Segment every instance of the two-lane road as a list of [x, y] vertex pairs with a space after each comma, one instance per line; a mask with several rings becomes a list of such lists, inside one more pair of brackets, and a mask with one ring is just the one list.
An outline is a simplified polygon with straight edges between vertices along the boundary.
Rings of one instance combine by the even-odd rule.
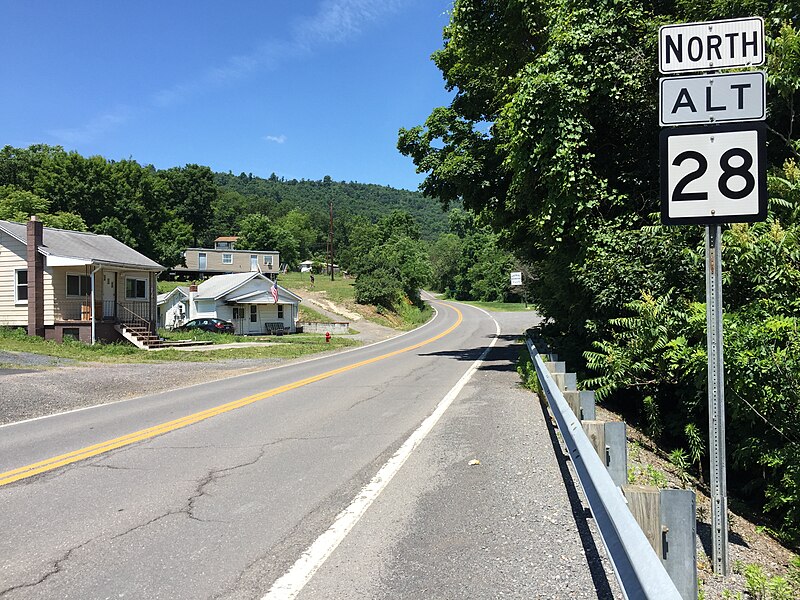
[[[574, 519], [543, 418], [529, 393], [515, 388], [513, 335], [502, 335], [494, 317], [468, 306], [434, 301], [438, 313], [429, 324], [386, 342], [316, 359], [166, 393], [0, 427], [0, 599], [27, 598], [188, 598], [357, 598], [380, 597], [479, 598], [523, 594], [521, 590], [548, 590], [537, 597], [555, 597], [547, 566], [538, 580], [523, 577], [541, 558], [563, 551], [571, 556], [571, 582], [590, 597], [607, 597], [586, 563], [593, 560]], [[479, 553], [470, 560], [482, 561], [489, 539], [458, 523], [465, 505], [485, 513], [484, 525], [504, 539], [520, 538], [497, 555], [508, 553], [519, 568], [458, 587], [464, 575], [437, 540], [446, 539]], [[479, 443], [543, 482], [516, 494], [515, 474], [488, 468], [470, 473], [488, 478], [439, 501], [431, 494], [468, 465], [459, 435], [481, 438]], [[538, 511], [537, 503], [547, 503], [545, 530], [520, 528], [504, 515], [511, 500], [519, 504], [512, 512]], [[419, 559], [433, 567], [411, 587], [388, 579], [382, 569], [388, 559], [412, 578]], [[485, 406], [463, 424], [446, 424], [477, 396]], [[454, 475], [447, 475], [435, 462], [448, 456]], [[533, 539], [553, 536], [552, 548]], [[545, 441], [531, 442], [533, 433]], [[438, 440], [450, 440], [447, 450]]]
[[477, 310], [437, 304], [438, 314], [430, 324], [387, 342], [319, 359], [195, 387], [0, 428], [0, 498], [3, 534], [0, 539], [0, 595], [4, 598], [209, 598], [234, 588], [241, 575], [257, 564], [267, 588], [332, 521], [439, 403], [496, 335], [495, 322]]

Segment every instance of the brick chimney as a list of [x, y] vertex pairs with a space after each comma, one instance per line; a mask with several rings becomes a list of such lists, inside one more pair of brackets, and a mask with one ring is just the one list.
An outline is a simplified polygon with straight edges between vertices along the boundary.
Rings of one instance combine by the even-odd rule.
[[28, 294], [28, 334], [45, 337], [44, 320], [44, 257], [37, 249], [43, 244], [43, 226], [34, 214], [27, 224], [27, 262]]

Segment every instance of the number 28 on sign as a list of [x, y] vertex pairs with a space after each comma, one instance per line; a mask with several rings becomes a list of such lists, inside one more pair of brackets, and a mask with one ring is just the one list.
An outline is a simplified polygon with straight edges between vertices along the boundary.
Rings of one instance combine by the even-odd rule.
[[663, 130], [661, 134], [661, 175], [662, 221], [666, 224], [696, 223], [705, 224], [760, 221], [766, 217], [766, 164], [763, 123], [735, 124], [712, 127], [685, 127]]

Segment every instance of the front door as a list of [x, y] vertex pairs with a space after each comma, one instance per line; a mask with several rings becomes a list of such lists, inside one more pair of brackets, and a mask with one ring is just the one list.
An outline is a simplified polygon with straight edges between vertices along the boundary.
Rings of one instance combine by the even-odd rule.
[[116, 298], [115, 294], [116, 282], [116, 272], [107, 271], [103, 270], [102, 275], [103, 282], [102, 283], [102, 312], [103, 318], [113, 318], [115, 315], [115, 308]]
[[253, 334], [257, 334], [261, 333], [261, 327], [259, 317], [258, 305], [256, 304], [249, 305], [248, 328], [248, 333]]
[[251, 255], [250, 258], [250, 270], [251, 272], [260, 270], [258, 268], [258, 256], [256, 255]]

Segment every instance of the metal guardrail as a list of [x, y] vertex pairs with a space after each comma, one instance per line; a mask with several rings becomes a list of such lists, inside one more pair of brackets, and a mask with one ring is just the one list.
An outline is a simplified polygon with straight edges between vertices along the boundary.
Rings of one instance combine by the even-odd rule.
[[672, 600], [681, 600], [681, 595], [628, 508], [620, 489], [615, 485], [584, 431], [580, 421], [571, 410], [531, 340], [527, 338], [526, 342], [541, 385], [561, 433], [610, 560], [623, 593], [627, 599]]

